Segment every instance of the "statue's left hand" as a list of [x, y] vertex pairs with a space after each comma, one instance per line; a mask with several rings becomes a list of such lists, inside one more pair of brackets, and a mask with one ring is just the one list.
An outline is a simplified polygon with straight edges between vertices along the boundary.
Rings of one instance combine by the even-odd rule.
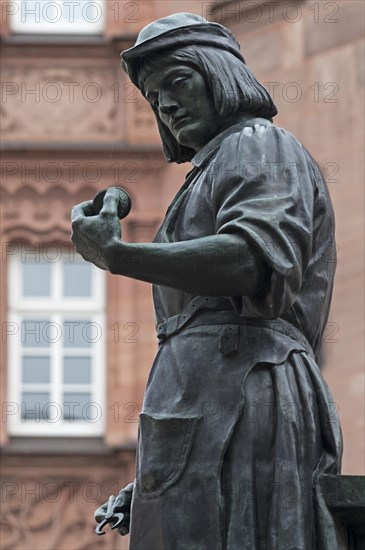
[[[130, 483], [124, 488], [123, 488], [115, 498], [112, 511], [116, 514], [121, 512], [124, 516], [118, 528], [119, 535], [126, 536], [129, 532], [130, 520], [130, 511], [134, 484]], [[108, 505], [108, 501], [95, 511], [94, 516], [97, 523], [101, 523], [105, 518], [107, 511]]]
[[74, 206], [72, 210], [72, 232], [71, 239], [75, 245], [77, 251], [85, 260], [90, 262], [102, 269], [106, 270], [110, 270], [110, 265], [111, 245], [117, 240], [121, 240], [121, 225], [117, 214], [119, 199], [118, 191], [114, 188], [109, 188], [105, 195], [102, 208], [99, 214], [95, 215], [93, 209], [93, 201], [87, 201]]

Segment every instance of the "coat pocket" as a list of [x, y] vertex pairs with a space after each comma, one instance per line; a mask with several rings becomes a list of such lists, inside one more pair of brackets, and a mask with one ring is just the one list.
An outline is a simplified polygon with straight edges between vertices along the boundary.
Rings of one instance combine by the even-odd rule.
[[151, 416], [145, 413], [140, 413], [137, 465], [137, 483], [139, 494], [152, 497], [160, 495], [179, 480], [186, 466], [191, 449], [194, 441], [194, 437], [199, 419], [198, 417]]

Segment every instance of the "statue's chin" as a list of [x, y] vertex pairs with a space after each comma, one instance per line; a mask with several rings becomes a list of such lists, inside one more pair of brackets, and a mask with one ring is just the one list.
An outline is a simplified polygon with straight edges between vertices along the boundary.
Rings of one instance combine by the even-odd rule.
[[175, 138], [178, 143], [182, 146], [188, 147], [196, 151], [197, 151], [203, 146], [205, 142], [209, 141], [209, 139], [202, 143], [201, 137], [196, 131], [193, 127], [195, 123], [187, 121], [184, 126], [175, 131]]

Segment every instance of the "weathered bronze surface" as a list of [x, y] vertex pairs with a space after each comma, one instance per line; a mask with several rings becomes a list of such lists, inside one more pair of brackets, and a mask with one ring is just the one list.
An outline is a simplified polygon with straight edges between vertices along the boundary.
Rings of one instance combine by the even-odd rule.
[[[342, 449], [341, 431], [335, 405], [317, 364], [330, 306], [335, 268], [334, 214], [325, 181], [314, 159], [295, 137], [271, 122], [277, 111], [270, 96], [247, 68], [235, 38], [227, 28], [190, 14], [176, 14], [151, 23], [141, 31], [134, 47], [122, 53], [124, 67], [155, 113], [167, 162], [191, 162], [193, 167], [173, 201], [152, 243], [127, 243], [121, 239], [121, 228], [117, 213], [119, 197], [115, 187], [107, 191], [100, 214], [95, 215], [92, 200], [73, 207], [73, 241], [83, 258], [110, 272], [152, 283], [159, 349], [148, 380], [139, 427], [136, 480], [114, 500], [113, 512], [126, 514], [120, 533], [130, 532], [130, 550], [336, 550], [347, 548], [346, 533], [331, 513], [320, 489], [319, 476], [340, 473]], [[107, 503], [95, 512], [98, 523], [106, 518]]]

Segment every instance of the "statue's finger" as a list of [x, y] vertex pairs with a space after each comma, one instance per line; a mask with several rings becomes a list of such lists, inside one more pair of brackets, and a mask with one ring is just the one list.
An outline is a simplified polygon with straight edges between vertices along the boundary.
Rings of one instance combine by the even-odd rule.
[[113, 217], [118, 215], [119, 195], [119, 191], [114, 187], [110, 187], [106, 192], [103, 201], [103, 206], [100, 212], [100, 216], [113, 216]]
[[133, 491], [134, 484], [130, 482], [130, 484], [119, 492], [116, 498], [116, 500], [114, 504], [115, 509], [117, 509], [123, 512], [124, 513], [128, 513], [130, 509]]
[[123, 493], [118, 495], [116, 499], [115, 506], [116, 507], [123, 509], [127, 507], [128, 508], [129, 508], [131, 503], [131, 499], [127, 493], [126, 495], [123, 491]]
[[71, 214], [71, 218], [72, 222], [83, 219], [87, 216], [93, 215], [92, 205], [92, 201], [86, 201], [74, 206], [72, 209]]
[[94, 513], [94, 517], [97, 523], [101, 523], [105, 518], [107, 511], [107, 503], [105, 503], [105, 504], [99, 507]]

